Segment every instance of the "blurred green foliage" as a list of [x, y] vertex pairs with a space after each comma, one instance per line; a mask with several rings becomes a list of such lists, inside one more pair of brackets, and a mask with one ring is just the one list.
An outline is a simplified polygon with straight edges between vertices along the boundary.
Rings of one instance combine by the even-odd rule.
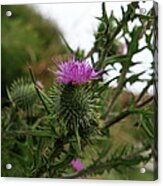
[[[27, 64], [36, 63], [43, 59], [49, 59], [53, 56], [58, 54], [61, 55], [65, 53], [65, 48], [60, 39], [59, 34], [59, 30], [56, 24], [47, 19], [43, 18], [33, 7], [24, 5], [14, 5], [16, 6], [8, 5], [3, 5], [1, 9], [2, 21], [2, 40], [1, 44], [2, 50], [2, 72], [3, 76], [2, 81], [2, 97], [6, 96], [6, 88], [15, 78], [20, 77], [26, 75], [26, 71], [25, 68]], [[12, 17], [6, 17], [6, 11], [12, 11]]]

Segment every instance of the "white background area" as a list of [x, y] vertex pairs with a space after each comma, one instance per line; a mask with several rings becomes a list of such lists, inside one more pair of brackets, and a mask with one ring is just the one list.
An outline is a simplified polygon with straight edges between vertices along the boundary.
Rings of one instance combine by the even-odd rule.
[[[162, 35], [163, 31], [163, 23], [162, 19], [163, 15], [163, 0], [157, 0], [159, 3], [159, 50], [160, 54], [159, 55], [159, 88], [159, 119], [159, 180], [155, 182], [130, 181], [121, 181], [99, 180], [72, 180], [50, 179], [44, 179], [36, 178], [38, 179], [20, 178], [0, 178], [0, 186], [11, 186], [9, 185], [16, 186], [46, 186], [44, 185], [53, 186], [92, 186], [96, 185], [99, 186], [103, 186], [110, 185], [108, 186], [119, 185], [125, 186], [130, 185], [145, 185], [143, 186], [150, 185], [163, 185], [163, 135], [161, 134], [163, 131], [163, 123], [162, 125], [163, 118], [163, 114], [160, 113], [163, 111], [162, 102], [163, 104], [163, 88], [161, 80], [163, 80], [163, 57], [162, 53], [163, 49], [163, 45], [162, 43], [163, 39]], [[79, 45], [82, 48], [88, 51], [91, 47], [94, 39], [90, 33], [95, 31], [96, 26], [98, 22], [96, 20], [92, 21], [94, 15], [97, 16], [97, 12], [100, 16], [101, 10], [99, 5], [99, 10], [96, 5], [95, 7], [90, 5], [85, 6], [85, 4], [73, 5], [76, 6], [80, 6], [77, 12], [72, 4], [65, 4], [65, 6], [71, 6], [71, 12], [67, 9], [62, 10], [58, 7], [57, 12], [50, 12], [51, 5], [46, 5], [48, 10], [44, 8], [38, 7], [42, 12], [43, 14], [49, 16], [52, 20], [54, 15], [56, 16], [56, 20], [60, 17], [60, 23], [59, 27], [64, 33], [66, 38], [70, 43], [74, 49]], [[62, 0], [58, 1], [52, 0], [0, 0], [0, 4], [12, 4], [35, 3], [45, 3], [66, 2], [76, 2], [73, 0]], [[66, 24], [66, 29], [65, 26], [64, 18], [65, 17], [61, 18], [63, 15], [66, 16], [66, 20], [71, 22], [71, 24]], [[83, 27], [83, 36], [78, 35]], [[88, 12], [92, 17], [87, 18]], [[79, 24], [78, 27], [74, 28], [75, 24]], [[80, 2], [86, 2], [86, 0], [80, 0]], [[87, 2], [93, 2], [93, 0], [87, 0]], [[116, 10], [118, 16], [120, 16], [118, 10]], [[74, 18], [72, 23], [71, 21], [72, 15]], [[77, 38], [74, 42], [73, 38]], [[80, 24], [78, 23], [80, 19]], [[60, 5], [56, 5], [59, 7]], [[37, 6], [39, 5], [34, 5]]]

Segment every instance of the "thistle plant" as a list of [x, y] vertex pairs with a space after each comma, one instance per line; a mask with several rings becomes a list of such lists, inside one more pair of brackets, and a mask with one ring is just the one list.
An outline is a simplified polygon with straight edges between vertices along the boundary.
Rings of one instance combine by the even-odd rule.
[[84, 140], [88, 139], [90, 136], [98, 126], [98, 123], [95, 116], [95, 109], [97, 106], [97, 97], [96, 92], [91, 91], [91, 84], [90, 84], [92, 80], [97, 80], [102, 71], [95, 72], [94, 68], [89, 65], [87, 61], [76, 61], [72, 58], [69, 62], [61, 62], [61, 64], [58, 64], [58, 71], [50, 70], [55, 74], [58, 85], [55, 83], [49, 92], [49, 96], [51, 99], [51, 108], [53, 108], [56, 115], [57, 120], [63, 124], [67, 130], [68, 136], [76, 136], [76, 141], [77, 139], [79, 149], [81, 149], [81, 143], [80, 136]]
[[[52, 75], [53, 83], [48, 87], [38, 84], [39, 79], [35, 77], [32, 67], [29, 67], [29, 78], [15, 80], [12, 85], [7, 88], [8, 98], [6, 105], [2, 110], [2, 176], [69, 178], [97, 178], [113, 179], [117, 176], [120, 179], [142, 179], [153, 180], [158, 176], [153, 173], [157, 173], [157, 143], [154, 136], [157, 132], [157, 125], [155, 121], [157, 118], [157, 97], [147, 92], [157, 81], [157, 74], [154, 74], [154, 69], [157, 62], [154, 56], [157, 56], [157, 16], [155, 6], [144, 15], [136, 13], [140, 6], [138, 2], [127, 4], [126, 11], [122, 6], [122, 19], [116, 18], [113, 11], [109, 16], [104, 3], [102, 3], [102, 13], [101, 17], [97, 17], [99, 24], [97, 31], [94, 35], [95, 39], [94, 45], [91, 50], [87, 53], [79, 48], [75, 52], [71, 47], [62, 34], [61, 36], [67, 49], [70, 59], [57, 62], [47, 70]], [[141, 77], [147, 72], [131, 72], [132, 68], [143, 63], [142, 58], [138, 61], [134, 61], [133, 56], [147, 49], [153, 55], [153, 60], [150, 64], [149, 71], [149, 78], [146, 79]], [[126, 104], [123, 94], [126, 90], [128, 84], [132, 85], [137, 82], [144, 82], [145, 86], [137, 97], [130, 92]], [[134, 176], [139, 170], [141, 166], [145, 166], [150, 164], [152, 159], [154, 163], [152, 169], [147, 170], [148, 177]], [[116, 64], [122, 66], [118, 76], [110, 77], [110, 72], [115, 69]], [[128, 28], [129, 23], [133, 23], [135, 20], [139, 20], [140, 24], [135, 24], [132, 30]], [[13, 168], [9, 171], [5, 169], [6, 164], [10, 162], [13, 164]], [[145, 46], [141, 47], [139, 44], [142, 38], [145, 40]], [[111, 82], [116, 82], [116, 87], [111, 86]], [[121, 37], [125, 42], [118, 41]], [[117, 173], [114, 178], [113, 171]], [[99, 56], [95, 59], [94, 55]]]

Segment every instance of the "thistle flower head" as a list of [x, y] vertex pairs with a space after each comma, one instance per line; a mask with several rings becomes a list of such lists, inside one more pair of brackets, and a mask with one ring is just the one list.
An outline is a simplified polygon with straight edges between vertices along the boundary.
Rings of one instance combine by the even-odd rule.
[[73, 59], [72, 59], [69, 61], [63, 62], [57, 65], [59, 69], [53, 73], [56, 75], [59, 82], [65, 84], [73, 83], [76, 84], [82, 84], [88, 82], [90, 80], [98, 79], [98, 77], [102, 71], [102, 70], [95, 72], [94, 68], [90, 66], [88, 62], [86, 61], [76, 61]]
[[82, 163], [81, 163], [79, 159], [75, 159], [77, 160], [72, 160], [71, 163], [70, 163], [73, 168], [77, 171], [82, 171], [80, 170], [84, 169], [84, 167]]

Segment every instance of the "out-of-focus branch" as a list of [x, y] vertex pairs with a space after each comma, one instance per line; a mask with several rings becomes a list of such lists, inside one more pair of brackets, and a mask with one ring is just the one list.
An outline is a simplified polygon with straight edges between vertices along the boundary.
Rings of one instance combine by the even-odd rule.
[[95, 51], [95, 50], [94, 46], [86, 55], [84, 58], [84, 60], [92, 56]]
[[143, 97], [147, 91], [150, 86], [151, 84], [152, 86], [153, 79], [149, 81], [147, 85], [142, 91], [138, 97], [136, 101], [137, 104]]
[[[123, 111], [118, 115], [114, 118], [110, 120], [110, 121], [106, 123], [107, 122], [104, 122], [105, 126], [101, 129], [104, 130], [112, 126], [118, 122], [125, 118], [131, 114], [135, 114], [135, 112], [133, 112], [133, 111], [129, 109], [126, 109]], [[153, 96], [150, 97], [144, 101], [138, 104], [137, 104], [135, 108], [137, 109], [145, 106], [151, 102], [153, 101]]]
[[153, 101], [154, 97], [152, 96], [150, 97], [144, 101], [136, 105], [136, 108], [140, 108], [143, 107], [148, 104], [152, 101]]
[[106, 124], [104, 128], [102, 129], [105, 129], [111, 126], [120, 121], [126, 117], [131, 114], [131, 111], [126, 109], [126, 110], [123, 111], [118, 115], [114, 118], [113, 117], [110, 121], [106, 121], [105, 119], [104, 124]]
[[59, 32], [59, 34], [61, 38], [66, 46], [66, 47], [70, 53], [71, 54], [75, 55], [74, 54], [74, 51], [73, 50], [70, 46], [65, 38], [61, 32]]
[[108, 123], [109, 119], [109, 115], [111, 110], [115, 103], [119, 95], [124, 84], [124, 82], [128, 68], [128, 66], [127, 64], [124, 68], [123, 72], [121, 73], [119, 83], [116, 89], [115, 93], [112, 98], [111, 102], [107, 108], [106, 112], [105, 119], [104, 123]]

